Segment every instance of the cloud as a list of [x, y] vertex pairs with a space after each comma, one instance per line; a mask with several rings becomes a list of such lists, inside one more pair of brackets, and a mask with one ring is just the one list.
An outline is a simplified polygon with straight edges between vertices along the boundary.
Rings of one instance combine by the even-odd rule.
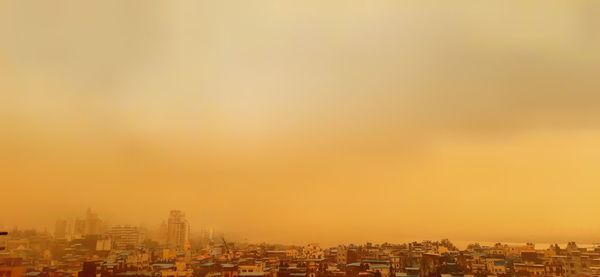
[[[306, 231], [325, 226], [315, 237], [328, 241], [366, 239], [370, 233], [379, 239], [393, 239], [395, 234], [411, 236], [405, 226], [422, 236], [476, 236], [482, 232], [490, 238], [509, 237], [518, 234], [534, 235], [543, 222], [552, 222], [554, 214], [569, 218], [569, 224], [583, 224], [580, 232], [566, 225], [557, 226], [554, 239], [564, 234], [592, 233], [597, 228], [583, 204], [593, 199], [578, 194], [599, 179], [593, 168], [597, 161], [595, 142], [599, 120], [596, 72], [599, 68], [597, 5], [590, 1], [553, 2], [441, 3], [423, 1], [396, 3], [311, 2], [289, 3], [180, 2], [176, 3], [103, 1], [97, 3], [8, 1], [1, 4], [1, 12], [0, 76], [2, 128], [0, 139], [2, 178], [14, 194], [26, 196], [33, 203], [7, 218], [11, 223], [42, 226], [55, 220], [38, 221], [40, 210], [57, 217], [91, 205], [118, 221], [143, 219], [158, 223], [173, 206], [186, 210], [195, 224], [212, 224], [230, 230], [245, 228], [249, 237], [301, 241]], [[560, 207], [570, 207], [580, 215], [570, 218]], [[570, 197], [557, 204], [545, 199]], [[18, 206], [23, 199], [13, 198], [8, 204]], [[548, 214], [526, 207], [542, 207]], [[144, 209], [130, 203], [134, 197]], [[504, 230], [515, 220], [519, 226]]]

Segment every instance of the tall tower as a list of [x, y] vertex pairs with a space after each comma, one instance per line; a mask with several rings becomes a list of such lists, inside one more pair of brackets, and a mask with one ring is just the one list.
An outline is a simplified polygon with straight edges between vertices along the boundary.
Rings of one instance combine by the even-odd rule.
[[84, 235], [92, 235], [101, 234], [103, 230], [102, 229], [102, 221], [99, 219], [98, 214], [92, 212], [90, 208], [88, 208], [86, 212], [85, 224], [84, 229]]
[[65, 239], [67, 235], [67, 227], [68, 225], [66, 220], [57, 220], [56, 222], [54, 236], [55, 239]]
[[171, 210], [167, 224], [167, 246], [174, 248], [183, 249], [189, 247], [189, 237], [190, 229], [188, 221], [185, 219], [185, 215], [182, 211], [176, 210]]

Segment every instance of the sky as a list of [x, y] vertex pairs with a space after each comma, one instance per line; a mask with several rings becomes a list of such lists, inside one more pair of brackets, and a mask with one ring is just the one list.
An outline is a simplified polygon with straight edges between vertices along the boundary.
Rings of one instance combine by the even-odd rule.
[[1, 203], [0, 226], [52, 229], [56, 219], [81, 217], [89, 207], [114, 224], [158, 225], [173, 208], [185, 211], [193, 230], [205, 225], [253, 241], [292, 243], [396, 242], [411, 239], [450, 238], [460, 240], [558, 242], [571, 241], [600, 242], [600, 185], [600, 77], [600, 3], [593, 1], [221, 1], [54, 1], [4, 0], [0, 2], [0, 186]]

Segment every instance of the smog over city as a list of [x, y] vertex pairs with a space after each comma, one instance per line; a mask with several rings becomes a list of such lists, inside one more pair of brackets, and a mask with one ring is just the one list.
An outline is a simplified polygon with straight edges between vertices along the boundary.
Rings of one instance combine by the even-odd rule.
[[539, 1], [229, 1], [115, 1], [58, 1], [0, 0], [0, 244], [0, 277], [318, 277], [537, 276], [570, 277], [600, 276], [600, 140], [600, 2], [591, 0]]

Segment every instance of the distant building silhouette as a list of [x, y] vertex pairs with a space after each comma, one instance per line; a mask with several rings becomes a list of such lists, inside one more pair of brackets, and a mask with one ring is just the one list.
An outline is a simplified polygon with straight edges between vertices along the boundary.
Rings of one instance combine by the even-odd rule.
[[185, 218], [185, 214], [181, 211], [177, 210], [171, 210], [167, 224], [167, 238], [166, 242], [169, 247], [181, 249], [187, 249], [190, 247], [189, 240], [190, 227], [188, 222]]

